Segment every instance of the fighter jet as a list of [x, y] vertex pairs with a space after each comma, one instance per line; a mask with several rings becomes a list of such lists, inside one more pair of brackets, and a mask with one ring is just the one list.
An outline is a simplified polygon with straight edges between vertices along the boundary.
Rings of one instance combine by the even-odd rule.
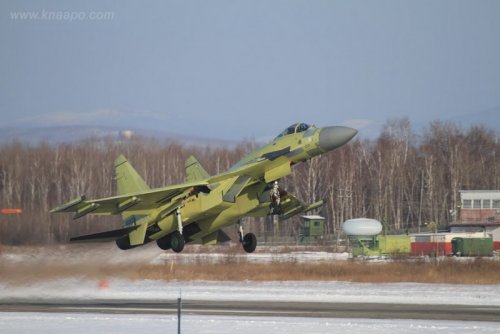
[[319, 128], [303, 123], [297, 123], [288, 127], [268, 144], [246, 156], [226, 171], [214, 176], [210, 176], [195, 157], [191, 156], [185, 161], [186, 183], [154, 189], [149, 187], [124, 156], [120, 155], [115, 162], [115, 169], [118, 195], [107, 198], [89, 200], [82, 196], [51, 210], [51, 213], [74, 212], [73, 220], [89, 214], [106, 215], [121, 215], [123, 223], [122, 228], [114, 230], [71, 238], [70, 241], [115, 241], [118, 247], [125, 250], [155, 241], [161, 249], [181, 252], [187, 242], [201, 241], [205, 245], [229, 240], [222, 228], [238, 223], [239, 240], [246, 252], [251, 253], [257, 248], [257, 237], [252, 233], [245, 234], [240, 220], [244, 217], [265, 217], [271, 215], [278, 215], [283, 219], [314, 209], [322, 205], [323, 200], [307, 205], [279, 187], [278, 181], [291, 173], [292, 166], [316, 156], [335, 149], [345, 144], [356, 135], [357, 130], [348, 127], [334, 126]]

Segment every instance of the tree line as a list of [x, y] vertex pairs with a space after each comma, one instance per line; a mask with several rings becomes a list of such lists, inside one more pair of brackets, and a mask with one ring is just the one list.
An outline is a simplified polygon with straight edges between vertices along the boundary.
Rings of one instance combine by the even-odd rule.
[[[394, 119], [386, 122], [377, 139], [355, 139], [337, 150], [295, 166], [292, 175], [280, 181], [279, 185], [308, 204], [323, 198], [325, 204], [315, 212], [326, 217], [326, 232], [331, 235], [340, 236], [342, 222], [353, 217], [368, 217], [378, 219], [388, 231], [409, 232], [433, 222], [443, 229], [456, 218], [456, 210], [460, 203], [459, 189], [500, 189], [500, 144], [495, 130], [482, 126], [475, 126], [465, 129], [453, 123], [436, 121], [429, 124], [420, 137], [415, 134], [408, 119]], [[45, 143], [34, 145], [16, 141], [0, 145], [0, 208], [12, 207], [24, 209], [20, 215], [0, 215], [0, 243], [10, 244], [67, 242], [71, 236], [92, 233], [119, 227], [121, 223], [119, 217], [87, 216], [73, 222], [70, 215], [49, 213], [49, 209], [82, 195], [92, 198], [112, 196], [115, 192], [114, 173], [114, 160], [120, 154], [124, 154], [152, 188], [182, 183], [184, 179], [184, 160], [194, 154], [211, 175], [224, 171], [257, 146], [252, 142], [243, 142], [234, 147], [187, 146], [175, 141], [160, 142], [154, 139], [133, 137], [129, 139], [92, 138], [71, 144], [50, 145]], [[279, 235], [299, 238], [299, 217], [280, 222]], [[248, 219], [246, 228], [261, 236], [269, 232], [264, 219]]]

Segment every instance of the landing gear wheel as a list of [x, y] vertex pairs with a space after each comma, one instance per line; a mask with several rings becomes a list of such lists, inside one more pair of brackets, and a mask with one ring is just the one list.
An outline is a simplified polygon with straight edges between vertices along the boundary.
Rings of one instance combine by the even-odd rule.
[[182, 235], [179, 231], [175, 231], [177, 232], [173, 232], [170, 237], [170, 246], [174, 252], [178, 253], [182, 251], [184, 247], [185, 243], [184, 237]]
[[244, 249], [247, 253], [251, 253], [255, 251], [257, 244], [257, 240], [256, 236], [252, 233], [249, 233], [244, 236], [242, 244]]
[[116, 239], [116, 245], [122, 250], [127, 250], [132, 248], [135, 246], [131, 246], [130, 243], [129, 236], [127, 235], [119, 239]]
[[167, 250], [171, 248], [170, 245], [170, 235], [168, 235], [156, 240], [157, 246], [163, 250]]
[[179, 233], [181, 232], [176, 231], [156, 241], [158, 247], [164, 250], [172, 249], [173, 251], [178, 253], [182, 251], [184, 247], [185, 243], [184, 237]]

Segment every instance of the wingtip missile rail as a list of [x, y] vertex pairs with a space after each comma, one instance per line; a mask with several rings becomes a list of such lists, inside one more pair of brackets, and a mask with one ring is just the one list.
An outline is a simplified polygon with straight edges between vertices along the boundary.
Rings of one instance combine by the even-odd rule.
[[65, 212], [69, 211], [84, 201], [85, 201], [86, 197], [84, 195], [70, 201], [51, 210], [50, 209], [50, 213]]

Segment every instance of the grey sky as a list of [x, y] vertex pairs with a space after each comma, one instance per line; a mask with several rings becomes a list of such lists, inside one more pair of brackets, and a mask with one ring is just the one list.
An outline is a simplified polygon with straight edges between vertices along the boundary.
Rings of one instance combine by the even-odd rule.
[[[409, 117], [414, 124], [490, 110], [500, 110], [500, 1], [231, 1], [87, 1], [83, 3], [60, 1], [1, 1], [0, 7], [0, 127], [60, 125], [96, 125], [160, 129], [193, 135], [231, 139], [272, 137], [290, 123], [303, 120], [320, 126], [341, 124], [355, 126], [366, 132], [375, 131], [390, 117]], [[22, 11], [76, 13], [112, 12], [112, 18], [101, 20], [82, 19], [70, 20], [57, 18], [15, 19], [12, 15]]]

